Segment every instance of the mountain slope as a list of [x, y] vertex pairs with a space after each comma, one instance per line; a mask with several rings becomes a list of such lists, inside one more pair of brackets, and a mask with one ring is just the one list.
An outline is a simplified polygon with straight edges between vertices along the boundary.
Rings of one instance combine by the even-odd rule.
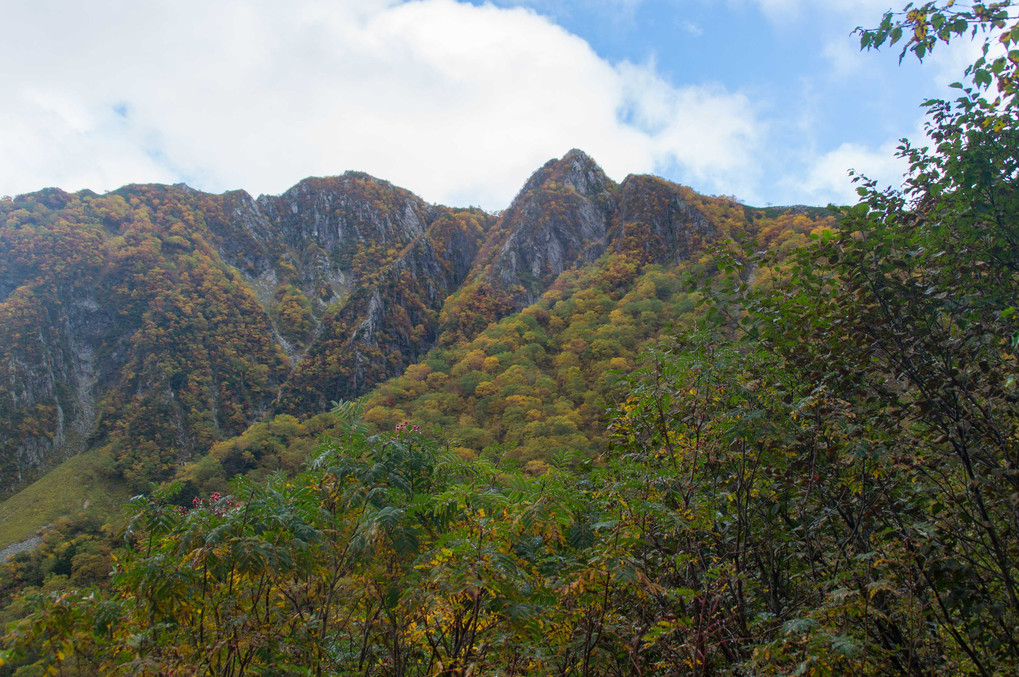
[[[555, 315], [554, 302], [602, 288], [610, 304], [620, 304], [637, 287], [647, 289], [648, 265], [659, 265], [666, 276], [717, 240], [736, 232], [753, 233], [779, 218], [652, 177], [630, 177], [617, 185], [583, 152], [575, 150], [537, 170], [499, 218], [480, 211], [429, 205], [408, 191], [361, 173], [304, 180], [281, 195], [253, 198], [240, 190], [212, 196], [183, 186], [132, 185], [103, 196], [49, 189], [0, 203], [0, 437], [0, 491], [12, 492], [61, 460], [89, 448], [102, 448], [106, 471], [138, 489], [174, 474], [177, 468], [271, 413], [307, 415], [327, 410], [333, 400], [355, 398], [427, 358], [436, 347], [457, 353], [497, 322], [537, 303], [557, 319], [540, 347], [555, 358], [534, 361], [539, 373], [558, 370], [573, 353], [586, 369], [588, 349], [566, 348], [573, 315]], [[596, 336], [612, 309], [590, 316], [574, 338], [596, 344], [597, 370], [613, 357], [624, 363], [634, 347]], [[653, 336], [671, 314], [645, 309], [635, 317], [645, 319], [633, 346]], [[557, 380], [600, 393], [594, 383], [562, 372]], [[509, 365], [525, 342], [488, 355]], [[465, 412], [467, 428], [485, 429], [477, 415]], [[513, 442], [512, 435], [476, 436]], [[594, 414], [580, 415], [587, 426]]]

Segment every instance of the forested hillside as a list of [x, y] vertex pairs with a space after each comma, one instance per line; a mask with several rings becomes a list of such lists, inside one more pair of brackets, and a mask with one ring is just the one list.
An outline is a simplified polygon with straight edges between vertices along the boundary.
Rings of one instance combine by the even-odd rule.
[[202, 457], [214, 443], [235, 436], [261, 417], [281, 412], [303, 417], [326, 411], [333, 400], [359, 397], [378, 383], [399, 374], [437, 345], [458, 349], [494, 322], [538, 300], [554, 284], [569, 285], [561, 274], [589, 266], [588, 279], [610, 278], [614, 293], [626, 291], [649, 262], [676, 266], [733, 231], [751, 233], [764, 213], [700, 195], [652, 177], [630, 177], [619, 187], [585, 154], [575, 151], [537, 171], [500, 219], [477, 210], [430, 206], [411, 193], [363, 174], [304, 181], [282, 195], [253, 198], [240, 191], [211, 196], [182, 186], [129, 186], [104, 196], [85, 192], [73, 195], [51, 189], [0, 203], [0, 265], [4, 394], [0, 418], [0, 489], [12, 492], [65, 458], [89, 448], [101, 448], [106, 471], [136, 490], [172, 477], [181, 464]]

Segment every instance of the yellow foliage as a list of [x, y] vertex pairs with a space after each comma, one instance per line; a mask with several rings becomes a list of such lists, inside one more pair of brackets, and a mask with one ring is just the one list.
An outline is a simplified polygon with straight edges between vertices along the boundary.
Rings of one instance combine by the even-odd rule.
[[466, 461], [474, 461], [477, 457], [477, 453], [473, 450], [469, 448], [460, 446], [453, 449], [454, 453], [462, 459]]
[[498, 388], [492, 381], [481, 381], [476, 387], [474, 392], [475, 396], [481, 398], [491, 396], [497, 392]]
[[431, 374], [432, 370], [426, 363], [420, 363], [409, 366], [406, 370], [404, 376], [409, 379], [415, 381], [424, 381]]

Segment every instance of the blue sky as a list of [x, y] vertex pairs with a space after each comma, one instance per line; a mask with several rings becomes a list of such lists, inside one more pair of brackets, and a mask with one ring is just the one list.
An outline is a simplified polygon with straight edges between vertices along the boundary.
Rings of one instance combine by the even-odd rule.
[[[717, 82], [732, 90], [747, 92], [753, 99], [786, 110], [789, 114], [823, 112], [815, 121], [821, 135], [835, 140], [872, 143], [884, 141], [889, 133], [901, 131], [903, 120], [912, 121], [929, 79], [917, 76], [923, 72], [911, 58], [901, 67], [887, 68], [895, 62], [885, 54], [857, 55], [852, 28], [880, 19], [882, 3], [863, 3], [863, 12], [824, 8], [824, 3], [793, 3], [770, 12], [763, 5], [700, 1], [648, 0], [641, 2], [590, 3], [538, 1], [530, 2], [495, 2], [502, 6], [526, 6], [546, 14], [564, 27], [585, 39], [600, 56], [614, 62], [654, 63], [659, 73], [673, 83]], [[842, 45], [841, 56], [853, 60], [854, 73], [841, 73], [828, 51]], [[871, 117], [871, 113], [884, 112], [865, 125], [855, 123], [862, 117]]]
[[364, 170], [441, 203], [503, 209], [535, 168], [577, 146], [588, 152], [618, 181], [630, 173], [654, 173], [710, 194], [732, 194], [752, 204], [845, 203], [854, 198], [846, 173], [851, 167], [889, 184], [898, 182], [903, 166], [892, 157], [899, 138], [922, 135], [922, 99], [945, 95], [974, 53], [970, 44], [938, 50], [923, 66], [908, 58], [900, 67], [896, 52], [860, 53], [852, 29], [875, 23], [891, 5], [885, 0], [320, 0], [222, 0], [134, 1], [7, 0], [4, 7], [7, 36], [0, 46], [0, 74], [6, 82], [0, 105], [0, 193], [15, 194], [48, 186], [105, 191], [130, 182], [179, 182], [215, 192], [242, 187], [252, 193], [280, 193], [305, 176]]

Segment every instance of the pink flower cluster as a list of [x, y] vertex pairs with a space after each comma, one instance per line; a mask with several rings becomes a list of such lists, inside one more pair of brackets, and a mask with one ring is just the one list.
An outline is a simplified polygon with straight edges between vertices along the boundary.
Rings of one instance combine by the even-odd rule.
[[420, 433], [422, 430], [419, 425], [411, 425], [410, 421], [406, 421], [400, 424], [397, 424], [395, 428], [396, 432], [411, 431], [409, 432]]

